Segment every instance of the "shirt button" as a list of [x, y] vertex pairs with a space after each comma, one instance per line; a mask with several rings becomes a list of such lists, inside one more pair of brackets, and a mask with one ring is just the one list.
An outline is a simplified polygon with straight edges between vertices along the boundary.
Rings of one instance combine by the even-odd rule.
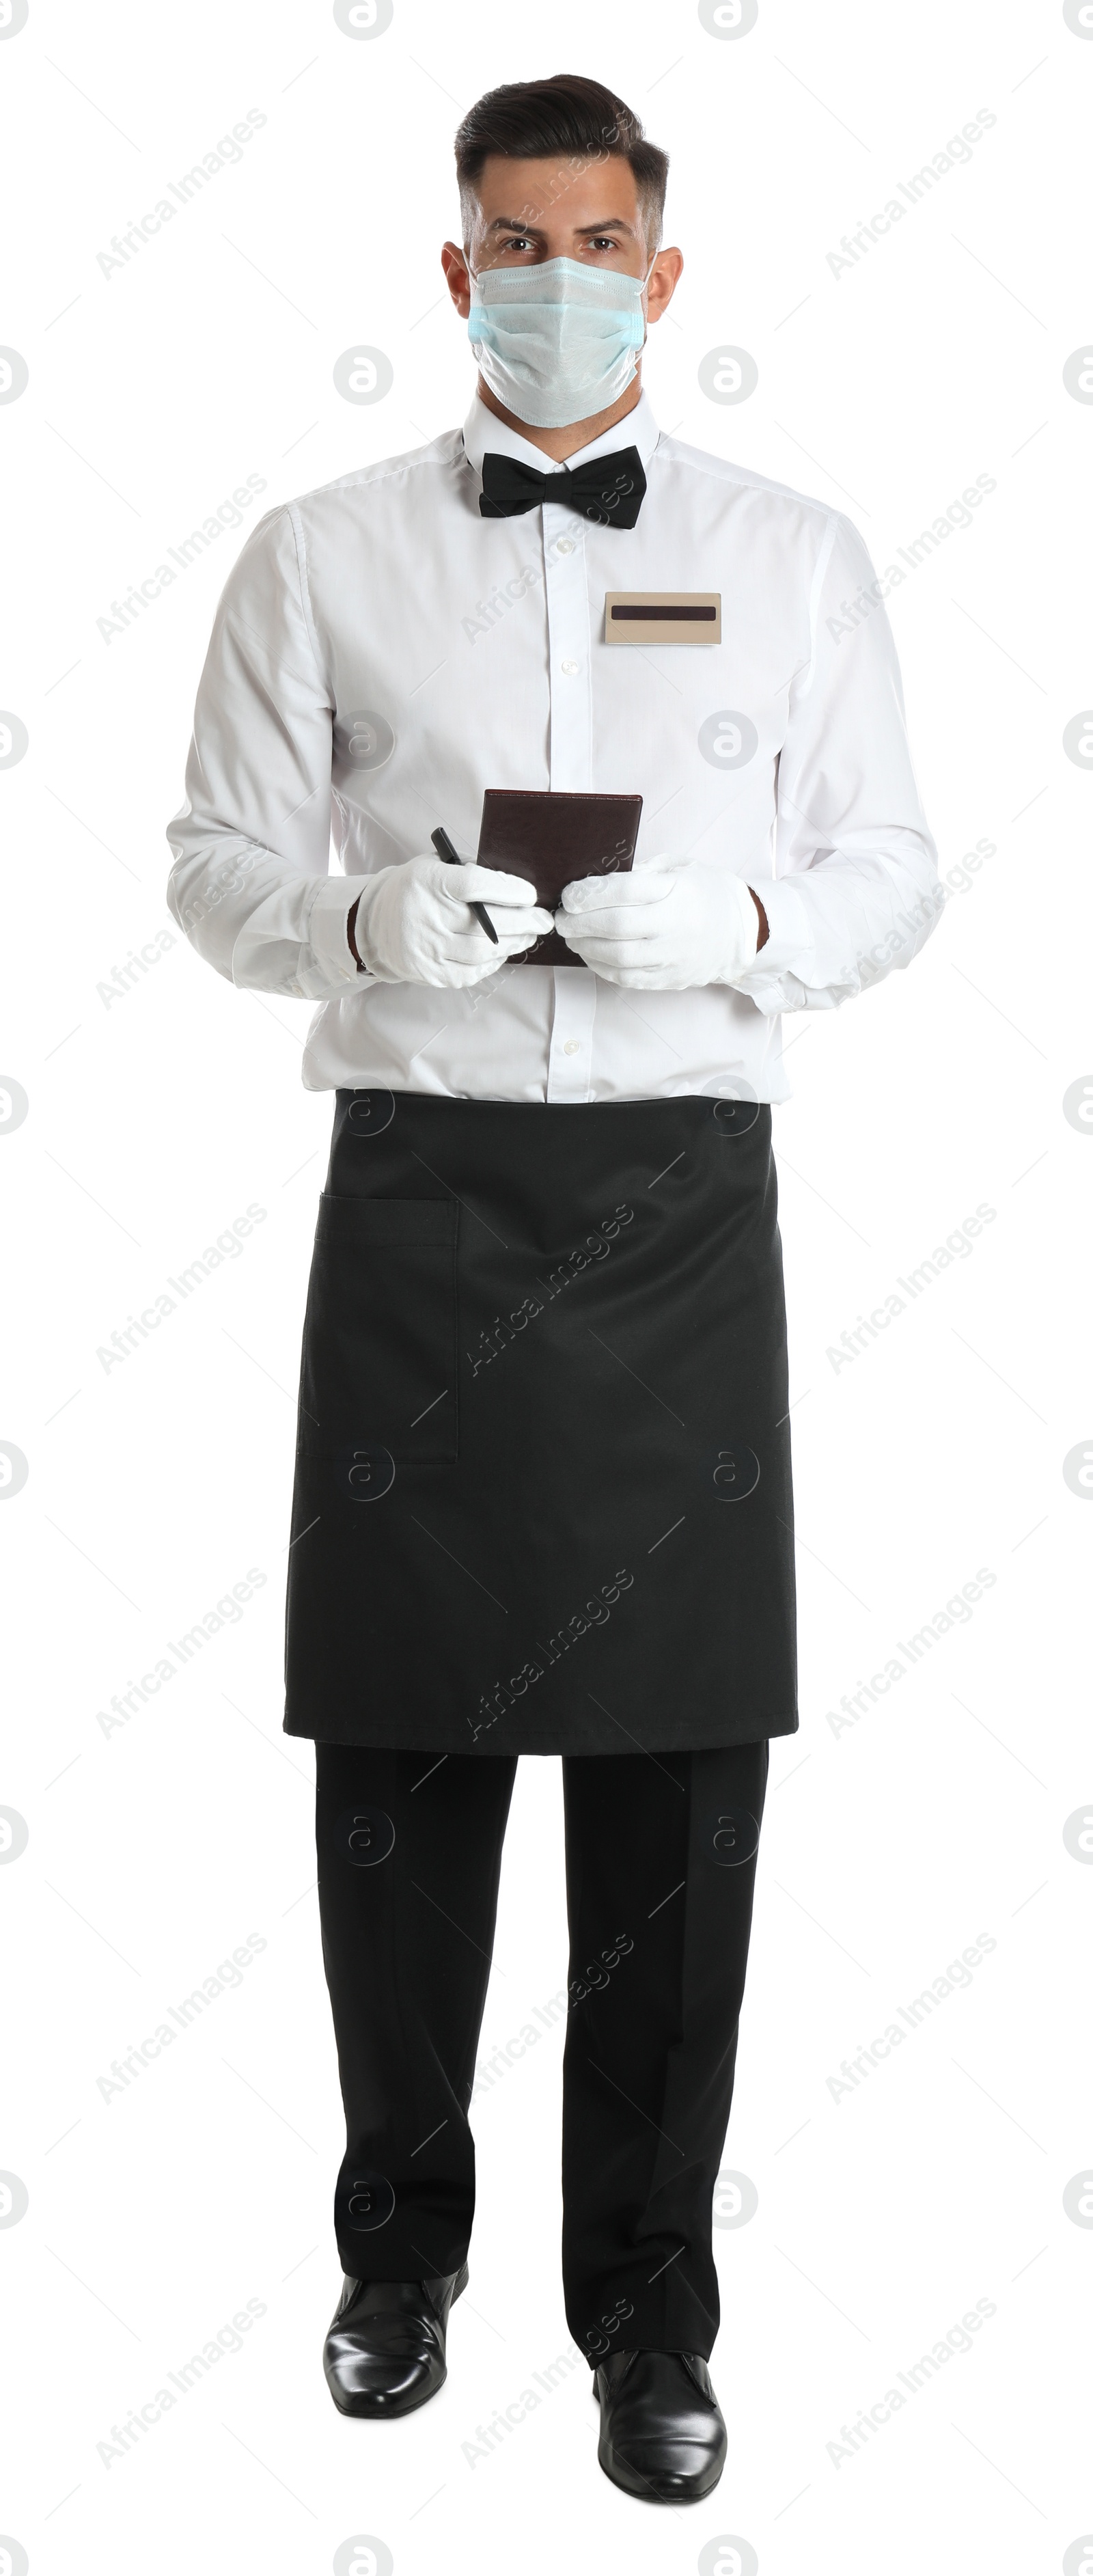
[[570, 1039], [564, 1043], [563, 1052], [567, 1055], [572, 1055], [580, 1051], [580, 1042]]
[[575, 675], [578, 671], [580, 666], [577, 661], [567, 659], [562, 661], [561, 665], [561, 669], [564, 674], [568, 676]]
[[574, 550], [574, 542], [567, 538], [562, 538], [557, 542], [556, 551], [559, 555], [569, 556]]

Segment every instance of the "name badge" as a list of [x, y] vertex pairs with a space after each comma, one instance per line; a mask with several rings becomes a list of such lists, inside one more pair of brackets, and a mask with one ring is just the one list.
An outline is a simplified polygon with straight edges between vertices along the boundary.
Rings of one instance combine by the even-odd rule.
[[605, 641], [610, 644], [718, 644], [721, 640], [721, 594], [676, 592], [670, 593], [607, 593], [605, 601]]

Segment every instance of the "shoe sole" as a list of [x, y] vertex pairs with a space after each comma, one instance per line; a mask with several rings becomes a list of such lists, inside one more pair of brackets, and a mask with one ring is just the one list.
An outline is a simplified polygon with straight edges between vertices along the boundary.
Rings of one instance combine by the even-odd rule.
[[[400, 2420], [430, 2402], [445, 2384], [447, 2376], [446, 2355], [441, 2376], [434, 2385], [400, 2405], [382, 2403], [378, 2406], [368, 2400], [344, 2403], [327, 2379], [332, 2400], [338, 2412], [344, 2417], [357, 2420], [384, 2421]], [[469, 2267], [465, 2262], [456, 2279], [447, 2314], [469, 2283]]]

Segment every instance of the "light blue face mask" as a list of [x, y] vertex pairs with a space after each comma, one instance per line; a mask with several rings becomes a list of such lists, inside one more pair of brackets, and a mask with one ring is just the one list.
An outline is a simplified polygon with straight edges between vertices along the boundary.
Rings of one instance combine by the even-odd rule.
[[636, 277], [559, 257], [533, 267], [488, 269], [473, 276], [468, 335], [484, 381], [509, 411], [532, 426], [558, 427], [591, 417], [610, 407], [633, 380], [647, 330], [642, 301], [649, 277]]

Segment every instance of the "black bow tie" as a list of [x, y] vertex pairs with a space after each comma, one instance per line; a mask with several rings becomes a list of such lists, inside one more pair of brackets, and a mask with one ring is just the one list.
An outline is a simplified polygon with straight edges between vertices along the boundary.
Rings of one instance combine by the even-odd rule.
[[646, 478], [637, 447], [631, 446], [584, 463], [571, 470], [566, 466], [546, 474], [507, 454], [487, 452], [482, 459], [482, 491], [478, 507], [484, 518], [505, 518], [526, 513], [547, 500], [568, 506], [594, 523], [630, 528], [635, 525], [646, 489]]

